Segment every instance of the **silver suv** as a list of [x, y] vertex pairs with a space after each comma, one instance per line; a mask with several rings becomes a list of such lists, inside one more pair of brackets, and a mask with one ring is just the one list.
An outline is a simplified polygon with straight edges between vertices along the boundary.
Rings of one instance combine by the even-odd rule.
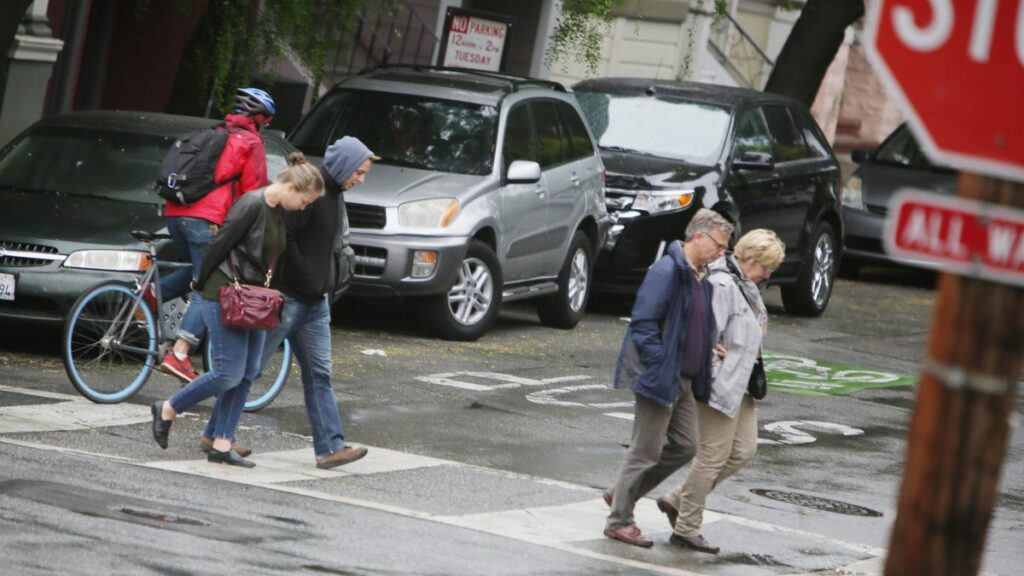
[[387, 67], [346, 79], [324, 96], [291, 133], [289, 140], [309, 156], [322, 156], [327, 146], [343, 135], [357, 136], [381, 157], [365, 183], [345, 193], [356, 265], [351, 291], [354, 295], [414, 297], [414, 305], [431, 331], [446, 339], [476, 340], [493, 325], [502, 302], [536, 297], [539, 319], [546, 325], [570, 329], [580, 321], [590, 294], [592, 263], [610, 224], [603, 197], [604, 166], [575, 98], [559, 83], [485, 72], [417, 67]]

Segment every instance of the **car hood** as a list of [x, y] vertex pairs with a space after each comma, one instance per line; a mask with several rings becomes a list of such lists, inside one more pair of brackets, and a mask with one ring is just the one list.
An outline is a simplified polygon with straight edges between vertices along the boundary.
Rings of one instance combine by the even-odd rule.
[[852, 174], [861, 178], [861, 190], [865, 205], [877, 212], [884, 212], [892, 195], [902, 188], [910, 188], [950, 196], [955, 195], [957, 178], [957, 172], [949, 170], [931, 170], [893, 166], [871, 162], [863, 164]]
[[693, 164], [677, 159], [672, 159], [645, 155], [603, 151], [602, 157], [607, 173], [606, 185], [611, 189], [639, 190], [674, 189], [712, 184], [718, 179], [719, 173], [717, 166], [712, 166]]
[[94, 197], [78, 197], [65, 194], [0, 190], [0, 206], [5, 207], [0, 212], [0, 240], [26, 242], [53, 246], [63, 253], [83, 247], [140, 247], [139, 243], [128, 233], [135, 229], [156, 231], [164, 227], [163, 219], [157, 213], [157, 204], [153, 204]]
[[344, 193], [346, 202], [359, 203], [383, 206], [396, 206], [410, 201], [443, 197], [464, 198], [467, 190], [472, 188], [482, 182], [487, 176], [480, 176], [446, 173], [381, 164], [375, 164], [363, 184]]

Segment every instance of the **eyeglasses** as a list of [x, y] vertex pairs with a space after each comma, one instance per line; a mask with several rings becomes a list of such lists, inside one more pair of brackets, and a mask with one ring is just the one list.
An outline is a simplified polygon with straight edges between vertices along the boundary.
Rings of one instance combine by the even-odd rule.
[[717, 240], [713, 235], [709, 233], [705, 233], [704, 236], [710, 239], [715, 245], [718, 251], [724, 252], [728, 249], [728, 245]]

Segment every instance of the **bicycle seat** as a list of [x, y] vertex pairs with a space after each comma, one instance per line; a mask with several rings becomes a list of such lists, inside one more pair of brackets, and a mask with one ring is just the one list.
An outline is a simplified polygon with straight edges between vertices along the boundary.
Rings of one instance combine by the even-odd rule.
[[152, 233], [140, 230], [130, 231], [132, 236], [141, 242], [147, 243], [153, 241], [170, 239], [170, 235], [165, 233]]

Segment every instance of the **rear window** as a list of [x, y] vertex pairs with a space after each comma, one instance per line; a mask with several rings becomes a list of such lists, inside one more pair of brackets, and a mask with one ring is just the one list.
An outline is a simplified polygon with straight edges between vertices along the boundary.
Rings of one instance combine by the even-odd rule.
[[159, 165], [175, 138], [133, 133], [59, 126], [42, 126], [30, 132], [7, 148], [0, 160], [0, 188], [16, 188], [23, 191], [57, 192], [77, 196], [95, 196], [127, 201], [157, 203], [159, 199], [152, 190]]
[[345, 90], [332, 92], [309, 114], [290, 137], [291, 143], [305, 153], [314, 156], [322, 156], [329, 144], [345, 135], [357, 137], [381, 158], [380, 162], [432, 171], [479, 175], [489, 174], [492, 170], [498, 118], [497, 109], [491, 106], [390, 93]]

